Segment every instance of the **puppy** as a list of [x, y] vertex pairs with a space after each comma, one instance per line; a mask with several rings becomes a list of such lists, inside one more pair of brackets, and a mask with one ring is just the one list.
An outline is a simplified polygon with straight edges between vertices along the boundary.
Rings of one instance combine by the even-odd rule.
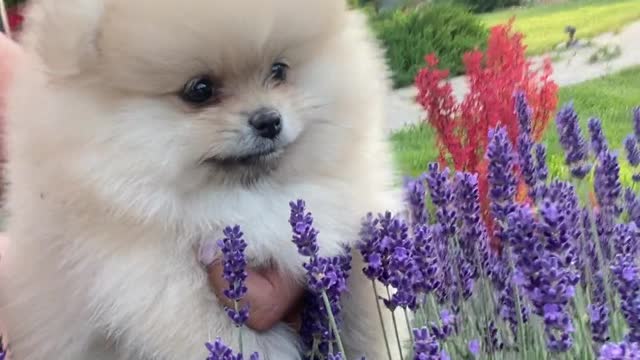
[[[221, 237], [223, 226], [237, 224], [244, 229], [250, 266], [276, 264], [284, 273], [303, 281], [302, 259], [291, 242], [288, 202], [302, 197], [314, 213], [322, 255], [334, 255], [356, 242], [360, 219], [367, 211], [398, 210], [387, 144], [383, 141], [384, 101], [389, 91], [387, 68], [362, 16], [347, 10], [344, 0], [193, 0], [182, 2], [163, 0], [39, 0], [32, 3], [22, 39], [27, 58], [19, 65], [8, 105], [9, 192], [8, 197], [10, 247], [0, 270], [0, 318], [7, 322], [14, 360], [64, 359], [69, 360], [138, 359], [196, 360], [206, 357], [204, 342], [218, 337], [237, 350], [237, 332], [207, 284], [207, 279], [193, 252], [203, 240]], [[370, 359], [387, 358], [370, 284], [361, 274], [361, 258], [355, 256], [349, 294], [345, 295], [343, 340], [350, 359], [365, 355]], [[298, 336], [283, 324], [261, 333], [244, 329], [244, 353], [258, 351], [265, 360], [300, 359]]]

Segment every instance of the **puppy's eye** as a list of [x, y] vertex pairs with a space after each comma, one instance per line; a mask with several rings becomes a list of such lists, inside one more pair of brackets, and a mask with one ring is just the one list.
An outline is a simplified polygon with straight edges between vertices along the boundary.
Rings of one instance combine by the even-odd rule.
[[198, 105], [204, 104], [215, 100], [218, 95], [218, 90], [215, 85], [213, 80], [207, 76], [199, 76], [188, 81], [185, 85], [182, 91], [181, 96], [184, 101], [187, 102]]
[[289, 69], [288, 65], [282, 62], [277, 62], [272, 65], [271, 70], [271, 74], [270, 78], [275, 81], [280, 82], [285, 82], [287, 79], [287, 74]]

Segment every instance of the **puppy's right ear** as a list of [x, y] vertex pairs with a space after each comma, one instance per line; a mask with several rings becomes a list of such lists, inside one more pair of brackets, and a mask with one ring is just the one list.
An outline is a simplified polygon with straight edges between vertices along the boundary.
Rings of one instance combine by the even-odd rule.
[[104, 12], [104, 0], [34, 0], [28, 7], [21, 42], [27, 52], [37, 57], [51, 77], [60, 78], [77, 75], [89, 66], [97, 53], [96, 41], [99, 31], [100, 21]]

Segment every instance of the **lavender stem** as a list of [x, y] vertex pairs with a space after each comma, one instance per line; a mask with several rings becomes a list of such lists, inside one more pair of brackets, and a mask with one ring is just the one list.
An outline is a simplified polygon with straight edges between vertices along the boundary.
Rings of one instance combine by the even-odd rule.
[[326, 309], [327, 307], [327, 312], [330, 322], [331, 328], [335, 335], [339, 350], [344, 356], [347, 356], [339, 333], [337, 324], [333, 313], [329, 299], [326, 293], [326, 291], [322, 291], [322, 296]]
[[392, 357], [388, 339], [386, 329], [383, 318], [379, 299], [380, 299], [375, 282], [373, 279], [372, 281], [371, 281], [375, 297], [375, 300], [379, 317], [385, 343], [385, 348], [386, 346], [387, 353], [389, 360], [392, 360]]
[[[401, 360], [402, 359], [404, 358], [402, 350], [402, 346], [398, 330], [397, 322], [394, 310], [390, 309], [392, 316], [393, 323], [399, 352]], [[386, 292], [387, 290], [387, 295], [389, 299], [391, 298], [391, 294], [389, 289], [387, 285]]]

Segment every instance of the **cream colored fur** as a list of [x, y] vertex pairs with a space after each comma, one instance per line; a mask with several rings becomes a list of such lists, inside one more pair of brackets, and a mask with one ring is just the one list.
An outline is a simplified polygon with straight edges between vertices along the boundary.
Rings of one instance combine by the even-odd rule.
[[[34, 0], [22, 39], [27, 55], [17, 70], [8, 105], [10, 247], [0, 268], [0, 316], [8, 324], [14, 360], [99, 360], [116, 359], [193, 360], [206, 358], [205, 342], [218, 336], [237, 349], [237, 334], [212, 292], [194, 254], [201, 240], [220, 238], [224, 225], [241, 224], [248, 244], [247, 254], [252, 266], [272, 262], [299, 279], [303, 277], [302, 260], [291, 241], [288, 201], [303, 197], [315, 217], [322, 254], [336, 254], [343, 242], [354, 246], [361, 217], [368, 211], [398, 210], [387, 146], [383, 140], [384, 100], [388, 93], [387, 70], [362, 16], [348, 12], [340, 0], [188, 0]], [[272, 172], [228, 171], [199, 162], [203, 157], [240, 151], [247, 124], [245, 114], [265, 104], [283, 112], [285, 148]], [[345, 324], [343, 338], [351, 360], [364, 353], [371, 360], [387, 358], [370, 285], [361, 275], [362, 264], [356, 255], [349, 293], [344, 300]], [[245, 352], [259, 351], [265, 360], [299, 359], [298, 338], [283, 324], [261, 334], [244, 329]], [[183, 103], [176, 94], [187, 80], [204, 72], [223, 77], [225, 98], [219, 105], [196, 109]], [[272, 62], [283, 56], [291, 65], [288, 84], [275, 88], [265, 87], [263, 82]]]

